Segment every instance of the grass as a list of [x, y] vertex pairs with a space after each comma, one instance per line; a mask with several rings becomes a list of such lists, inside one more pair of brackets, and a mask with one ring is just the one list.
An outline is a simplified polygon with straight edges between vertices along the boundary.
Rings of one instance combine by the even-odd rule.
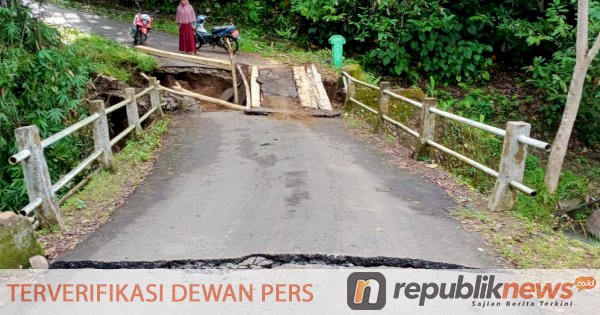
[[86, 34], [71, 28], [59, 28], [63, 41], [69, 45], [68, 50], [83, 61], [90, 67], [93, 72], [102, 74], [116, 78], [127, 83], [131, 82], [133, 72], [151, 72], [157, 65], [156, 59], [120, 44], [99, 36]]
[[[165, 118], [155, 122], [146, 129], [143, 134], [130, 140], [122, 151], [114, 155], [115, 171], [100, 171], [91, 178], [89, 182], [81, 191], [70, 198], [61, 206], [61, 211], [65, 220], [65, 225], [63, 229], [55, 226], [40, 230], [40, 241], [44, 246], [48, 255], [51, 259], [58, 254], [57, 248], [68, 249], [76, 244], [78, 235], [83, 235], [93, 232], [99, 225], [107, 220], [114, 211], [142, 180], [151, 169], [158, 150], [170, 124], [170, 119]], [[66, 248], [59, 245], [63, 243], [67, 243]]]
[[[493, 213], [481, 211], [465, 210], [454, 213], [462, 222], [465, 229], [480, 232], [486, 236], [491, 247], [514, 267], [521, 268], [600, 268], [600, 244], [596, 243], [589, 244], [572, 238], [564, 233], [570, 229], [581, 228], [590, 210], [585, 213], [575, 213], [572, 218], [558, 220], [555, 215], [560, 200], [584, 200], [591, 193], [590, 182], [591, 177], [582, 176], [581, 172], [576, 173], [570, 169], [563, 172], [557, 193], [551, 196], [544, 188], [544, 166], [541, 159], [530, 153], [526, 161], [526, 169], [523, 182], [538, 191], [538, 196], [532, 197], [519, 194], [514, 210], [503, 213]], [[453, 124], [443, 128], [444, 132], [441, 136], [443, 144], [496, 169], [502, 148], [502, 141], [477, 130]], [[494, 179], [455, 159], [441, 154], [445, 162], [439, 162], [439, 156], [435, 156], [435, 162], [439, 163], [455, 176], [456, 181], [474, 191], [488, 193], [494, 184]], [[353, 129], [371, 125], [374, 115], [357, 108], [345, 115], [345, 122]], [[373, 108], [376, 96], [368, 97], [363, 95], [362, 101]], [[396, 117], [400, 122], [410, 119], [410, 115]], [[596, 174], [595, 168], [585, 167], [586, 172]], [[579, 159], [578, 163], [588, 164], [583, 159]]]
[[479, 232], [486, 236], [489, 242], [509, 263], [518, 268], [600, 268], [600, 244], [596, 242], [586, 243], [570, 238], [560, 231], [556, 231], [547, 225], [521, 219], [510, 213], [497, 213], [485, 212], [463, 209], [453, 214], [460, 219], [467, 230]]

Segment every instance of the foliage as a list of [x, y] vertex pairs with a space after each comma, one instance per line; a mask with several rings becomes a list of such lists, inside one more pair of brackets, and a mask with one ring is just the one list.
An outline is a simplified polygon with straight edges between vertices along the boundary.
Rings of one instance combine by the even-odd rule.
[[[540, 108], [546, 123], [554, 129], [559, 123], [563, 112], [569, 86], [575, 63], [575, 51], [574, 46], [570, 48], [555, 52], [551, 58], [547, 59], [540, 57], [535, 58], [532, 65], [526, 68], [531, 76], [530, 83], [545, 93], [548, 101], [546, 105]], [[593, 62], [588, 71], [585, 82], [578, 118], [574, 128], [577, 133], [579, 139], [589, 145], [600, 144], [600, 101], [600, 62]]]
[[[8, 157], [18, 151], [14, 139], [14, 130], [20, 126], [35, 125], [39, 128], [41, 137], [46, 138], [85, 117], [88, 113], [87, 109], [80, 101], [85, 97], [90, 77], [97, 72], [107, 72], [123, 79], [129, 78], [129, 71], [136, 69], [147, 71], [155, 66], [151, 58], [141, 57], [133, 52], [118, 45], [97, 37], [76, 38], [68, 45], [63, 44], [58, 31], [43, 24], [34, 16], [30, 8], [19, 1], [0, 1], [0, 210], [15, 210], [27, 203], [27, 199], [21, 167], [8, 165]], [[52, 179], [56, 180], [75, 166], [90, 149], [90, 136], [74, 135], [63, 139], [46, 150], [46, 156]]]
[[585, 177], [577, 175], [571, 171], [564, 171], [556, 194], [549, 194], [544, 187], [544, 177], [545, 173], [539, 159], [530, 155], [526, 161], [526, 173], [522, 183], [537, 190], [539, 195], [534, 198], [524, 196], [519, 196], [515, 207], [518, 214], [528, 219], [535, 221], [548, 223], [553, 221], [556, 208], [559, 200], [568, 200], [570, 199], [583, 200], [588, 192], [588, 181]]
[[561, 231], [556, 231], [550, 226], [536, 222], [520, 220], [512, 213], [481, 211], [463, 209], [452, 213], [473, 230], [480, 231], [485, 235], [493, 249], [497, 252], [516, 268], [600, 268], [600, 247], [597, 242], [587, 243], [574, 239]]
[[105, 75], [111, 76], [126, 82], [130, 81], [132, 77], [132, 73], [136, 71], [149, 72], [155, 68], [157, 64], [155, 59], [146, 55], [138, 53], [134, 50], [125, 47], [110, 40], [96, 36], [79, 35], [79, 38], [67, 49], [77, 56], [86, 56], [81, 61], [85, 62], [88, 66], [90, 71], [94, 73], [101, 73]]

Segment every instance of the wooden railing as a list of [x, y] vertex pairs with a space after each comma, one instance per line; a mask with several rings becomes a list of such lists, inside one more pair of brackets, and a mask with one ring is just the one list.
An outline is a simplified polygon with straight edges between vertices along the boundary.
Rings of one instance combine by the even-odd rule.
[[[345, 105], [346, 109], [350, 104], [355, 104], [379, 117], [375, 128], [377, 129], [385, 122], [395, 125], [417, 139], [414, 157], [418, 159], [427, 154], [428, 148], [434, 148], [451, 156], [497, 179], [487, 207], [493, 210], [504, 210], [512, 208], [516, 199], [516, 189], [530, 196], [536, 196], [536, 191], [522, 183], [528, 146], [548, 151], [550, 150], [550, 144], [530, 137], [531, 124], [524, 122], [508, 122], [505, 130], [469, 119], [438, 109], [436, 98], [426, 98], [421, 102], [393, 93], [388, 82], [381, 82], [379, 87], [356, 79], [344, 71], [343, 76], [346, 88], [346, 96]], [[455, 151], [435, 141], [436, 115], [441, 117], [489, 132], [504, 139], [499, 171], [497, 171]], [[420, 110], [419, 121], [419, 130], [414, 130], [403, 124], [393, 119], [387, 115], [388, 109], [389, 97], [399, 100], [414, 106]], [[356, 99], [356, 83], [373, 90], [379, 91], [379, 101], [377, 109], [372, 108]]]
[[[158, 111], [163, 116], [159, 93], [160, 86], [156, 78], [149, 77], [149, 87], [136, 94], [134, 88], [125, 88], [125, 100], [106, 109], [103, 100], [90, 101], [90, 107], [91, 115], [55, 134], [45, 139], [40, 139], [39, 129], [34, 125], [17, 128], [15, 134], [19, 152], [8, 158], [11, 164], [21, 163], [29, 200], [29, 204], [18, 212], [23, 215], [29, 215], [34, 212], [41, 225], [45, 226], [63, 223], [59, 208], [59, 202], [56, 197], [56, 193], [97, 160], [102, 169], [113, 170], [113, 160], [112, 147], [131, 132], [138, 134], [143, 132], [141, 125], [149, 116]], [[78, 130], [91, 124], [93, 127], [94, 151], [77, 166], [61, 178], [55, 183], [51, 182], [44, 151], [52, 144], [72, 134]], [[128, 127], [112, 139], [110, 139], [107, 115], [123, 107], [126, 107]], [[150, 93], [151, 109], [140, 118], [138, 111], [137, 99]]]

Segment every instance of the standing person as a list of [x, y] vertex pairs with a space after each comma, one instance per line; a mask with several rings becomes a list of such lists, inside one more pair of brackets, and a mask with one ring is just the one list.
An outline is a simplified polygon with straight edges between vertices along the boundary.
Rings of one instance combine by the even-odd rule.
[[181, 0], [179, 5], [177, 9], [176, 17], [176, 21], [179, 27], [179, 50], [185, 52], [189, 54], [196, 54], [195, 37], [194, 30], [192, 25], [196, 23], [196, 17], [195, 12], [191, 4], [189, 4], [188, 0]]

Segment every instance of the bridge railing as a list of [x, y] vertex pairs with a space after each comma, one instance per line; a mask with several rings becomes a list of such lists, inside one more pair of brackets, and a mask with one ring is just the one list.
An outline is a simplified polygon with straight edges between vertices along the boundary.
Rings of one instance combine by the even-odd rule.
[[[157, 111], [163, 116], [159, 93], [159, 82], [155, 77], [148, 78], [149, 86], [142, 91], [136, 94], [134, 88], [125, 88], [125, 100], [106, 109], [103, 100], [95, 100], [90, 102], [91, 115], [53, 135], [41, 140], [37, 126], [33, 125], [16, 128], [15, 134], [19, 152], [9, 157], [9, 163], [14, 164], [21, 163], [29, 200], [29, 204], [20, 210], [19, 214], [26, 215], [35, 214], [41, 225], [45, 226], [62, 223], [58, 202], [55, 194], [70, 182], [79, 174], [97, 160], [102, 169], [113, 170], [113, 162], [112, 147], [131, 132], [138, 134], [142, 132], [141, 123]], [[44, 152], [51, 145], [64, 138], [89, 125], [93, 125], [94, 151], [79, 164], [56, 182], [52, 184]], [[128, 127], [112, 139], [110, 139], [107, 115], [126, 106]], [[151, 108], [147, 113], [140, 117], [138, 112], [137, 99], [150, 93]]]
[[[421, 102], [396, 94], [390, 90], [390, 83], [382, 82], [377, 86], [358, 80], [344, 71], [343, 76], [346, 87], [345, 109], [354, 104], [378, 116], [376, 130], [385, 122], [393, 124], [417, 139], [414, 157], [417, 159], [428, 154], [429, 148], [434, 148], [455, 158], [497, 179], [487, 207], [493, 210], [504, 210], [512, 208], [516, 199], [516, 190], [535, 197], [536, 191], [522, 183], [528, 146], [548, 151], [550, 150], [550, 144], [530, 137], [530, 123], [509, 121], [505, 130], [453, 114], [437, 108], [437, 100], [433, 98], [425, 98]], [[504, 138], [499, 170], [497, 171], [449, 148], [435, 141], [436, 116], [438, 116], [488, 132], [500, 137]], [[415, 130], [393, 119], [387, 115], [388, 109], [389, 97], [402, 101], [419, 109], [419, 129]], [[356, 84], [360, 85], [379, 92], [379, 99], [378, 108], [372, 108], [356, 99]]]

